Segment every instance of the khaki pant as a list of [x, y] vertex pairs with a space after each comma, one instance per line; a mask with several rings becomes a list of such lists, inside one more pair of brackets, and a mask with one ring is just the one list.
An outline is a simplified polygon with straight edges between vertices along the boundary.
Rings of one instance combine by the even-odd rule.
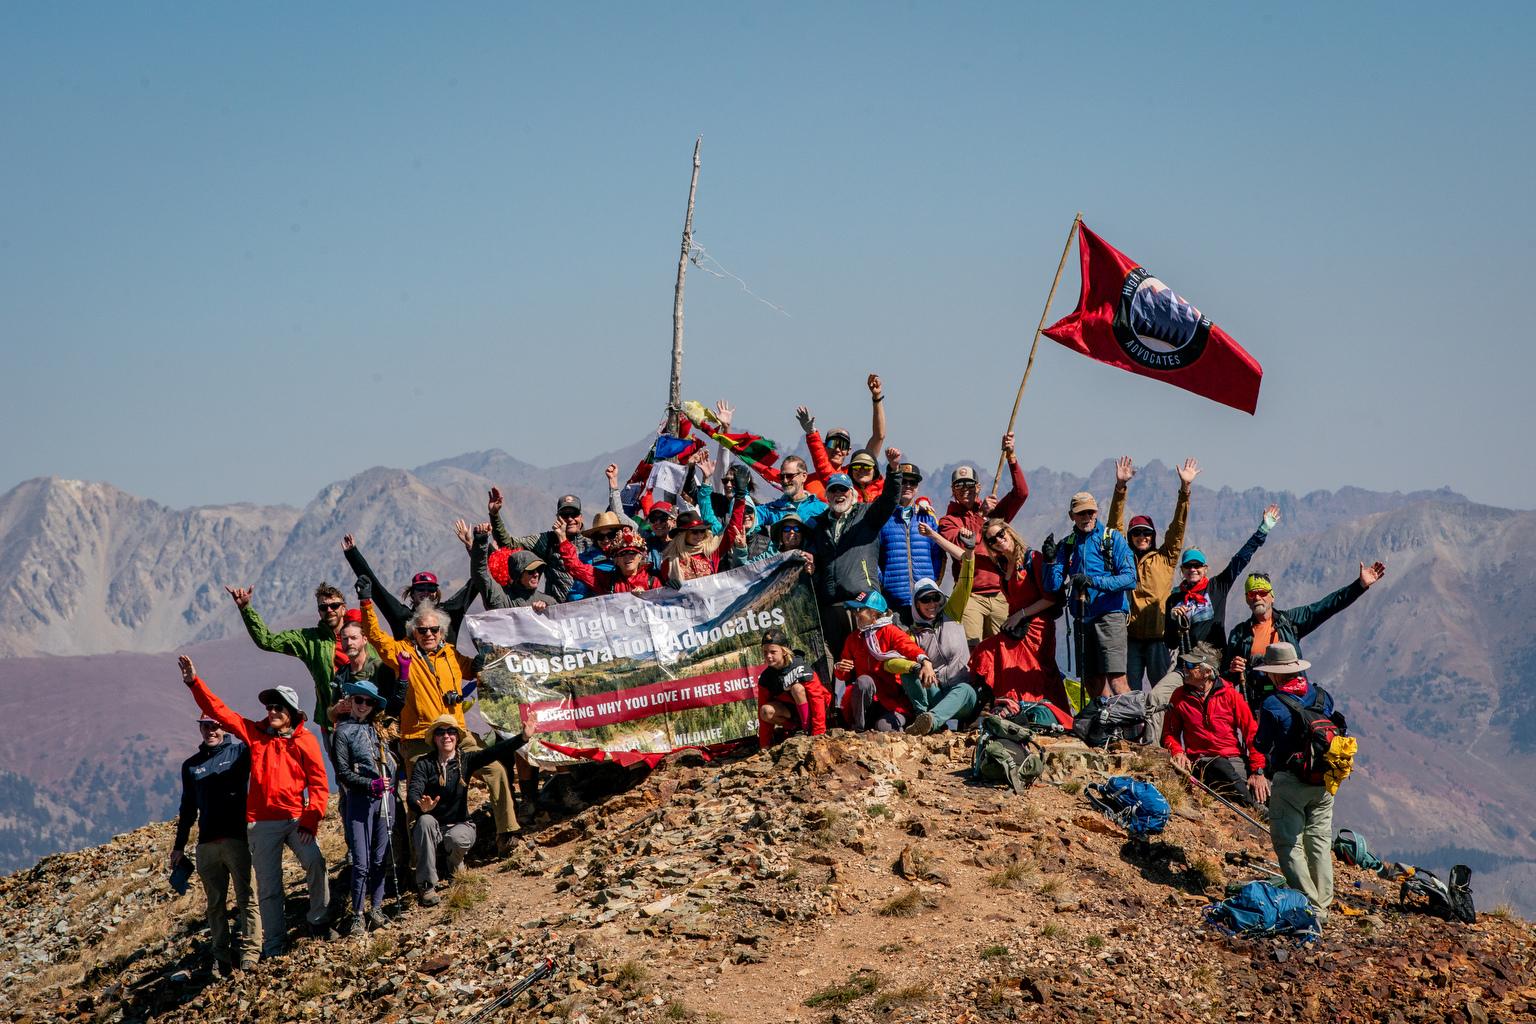
[[459, 869], [465, 856], [474, 846], [478, 834], [472, 822], [463, 822], [443, 828], [435, 817], [430, 813], [419, 815], [412, 830], [412, 842], [417, 864], [415, 876], [419, 892], [428, 892], [439, 881], [436, 859], [439, 848], [444, 852], [449, 876], [453, 876]]
[[999, 632], [1009, 615], [1007, 597], [1004, 593], [980, 594], [972, 592], [962, 613], [962, 624], [968, 641], [973, 647], [982, 640]]
[[285, 950], [286, 934], [282, 856], [285, 846], [292, 851], [306, 872], [309, 902], [306, 918], [311, 925], [321, 924], [327, 919], [329, 898], [326, 860], [316, 839], [300, 841], [297, 820], [255, 821], [248, 826], [249, 849], [256, 882], [262, 930], [262, 957], [280, 956]]
[[1170, 671], [1159, 680], [1145, 695], [1147, 709], [1146, 730], [1143, 742], [1154, 745], [1160, 745], [1165, 714], [1172, 696], [1183, 683], [1183, 676], [1177, 671]]
[[[206, 915], [210, 933], [211, 952], [215, 960], [224, 964], [254, 961], [257, 930], [256, 904], [251, 898], [252, 863], [248, 843], [243, 839], [229, 838], [199, 843], [195, 851], [195, 865], [207, 899]], [[234, 888], [236, 919], [232, 940], [226, 896], [232, 882]]]
[[1269, 803], [1271, 834], [1276, 857], [1289, 886], [1303, 893], [1317, 910], [1325, 913], [1332, 900], [1334, 886], [1332, 850], [1333, 796], [1321, 785], [1307, 785], [1288, 771], [1274, 774]]
[[[472, 777], [479, 778], [488, 788], [490, 806], [498, 834], [517, 831], [519, 826], [515, 810], [515, 792], [506, 768], [499, 762], [492, 762], [474, 773]], [[435, 752], [430, 739], [415, 739], [401, 738], [401, 753], [405, 760], [405, 778], [409, 781], [415, 761], [422, 756]], [[472, 732], [467, 732], [461, 748], [466, 752], [482, 749], [478, 739]]]

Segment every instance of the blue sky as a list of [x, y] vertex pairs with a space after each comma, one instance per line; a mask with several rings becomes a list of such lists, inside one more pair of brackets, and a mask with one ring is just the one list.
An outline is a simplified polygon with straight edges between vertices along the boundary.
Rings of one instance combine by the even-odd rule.
[[[1210, 314], [1266, 366], [1256, 418], [1043, 344], [1018, 422], [1024, 464], [1085, 471], [1103, 457], [1201, 458], [1207, 483], [1296, 489], [1453, 487], [1489, 503], [1536, 506], [1529, 459], [1500, 456], [1536, 426], [1527, 396], [1536, 360], [1525, 332], [1533, 242], [1531, 10], [1513, 5], [965, 5], [594, 5], [466, 5], [3, 5], [0, 13], [0, 354], [13, 430], [0, 458], [0, 490], [37, 474], [104, 480], [167, 503], [307, 501], [321, 485], [376, 464], [404, 466], [490, 446], [545, 465], [631, 442], [655, 426], [665, 400], [672, 292], [692, 138], [705, 135], [696, 239], [783, 315], [728, 281], [689, 273], [685, 395], [734, 400], [740, 426], [792, 442], [795, 404], [811, 404], [822, 426], [866, 427], [865, 372], [885, 375], [894, 442], [922, 464], [994, 453], [1072, 213]], [[1063, 316], [1076, 300], [1075, 256], [1052, 310]]]

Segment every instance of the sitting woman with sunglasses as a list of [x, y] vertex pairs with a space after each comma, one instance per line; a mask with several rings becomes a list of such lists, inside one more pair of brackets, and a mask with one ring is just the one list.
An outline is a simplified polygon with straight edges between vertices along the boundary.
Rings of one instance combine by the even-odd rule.
[[376, 928], [389, 924], [383, 912], [384, 888], [393, 814], [393, 783], [397, 769], [382, 723], [382, 697], [370, 681], [346, 683], [342, 689], [349, 705], [349, 715], [337, 722], [332, 743], [337, 782], [348, 793], [343, 809], [344, 827], [351, 865], [352, 935], [362, 935], [370, 923]]
[[[419, 758], [433, 750], [429, 733], [433, 721], [446, 714], [464, 728], [465, 680], [473, 678], [475, 663], [444, 639], [448, 618], [428, 601], [419, 606], [408, 623], [411, 640], [397, 641], [382, 630], [372, 600], [371, 581], [362, 577], [356, 582], [364, 627], [370, 641], [384, 658], [399, 662], [403, 653], [409, 658], [405, 697], [400, 723], [400, 747], [407, 769]], [[499, 763], [489, 763], [480, 773], [490, 793], [492, 810], [498, 832], [498, 849], [510, 850], [518, 826], [513, 793], [506, 769]], [[478, 747], [472, 734], [467, 734], [466, 743]]]

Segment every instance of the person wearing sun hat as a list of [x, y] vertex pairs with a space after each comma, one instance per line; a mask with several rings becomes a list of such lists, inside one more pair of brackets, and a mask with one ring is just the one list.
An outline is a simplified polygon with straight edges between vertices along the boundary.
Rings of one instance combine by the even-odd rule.
[[183, 680], [201, 711], [250, 748], [250, 778], [246, 801], [247, 838], [255, 877], [262, 928], [262, 958], [282, 955], [286, 949], [282, 853], [285, 846], [294, 853], [307, 875], [309, 906], [306, 917], [313, 935], [334, 938], [329, 926], [327, 863], [315, 838], [328, 806], [329, 784], [318, 738], [307, 726], [295, 690], [284, 685], [265, 689], [257, 696], [266, 711], [262, 720], [247, 719], [235, 713], [200, 680], [191, 659], [183, 655], [177, 660]]
[[605, 569], [582, 561], [570, 541], [561, 544], [560, 554], [567, 572], [595, 595], [657, 589], [663, 585], [662, 581], [650, 573], [645, 539], [632, 527], [622, 527], [613, 539], [611, 549], [612, 569]]
[[1127, 615], [1130, 592], [1138, 585], [1134, 557], [1122, 533], [1098, 523], [1098, 505], [1093, 495], [1084, 490], [1073, 495], [1068, 506], [1073, 528], [1059, 544], [1049, 534], [1041, 549], [1048, 561], [1047, 586], [1050, 593], [1063, 593], [1074, 630], [1079, 631], [1081, 659], [1078, 669], [1088, 695], [1098, 699], [1129, 692], [1127, 678]]
[[463, 748], [468, 734], [458, 719], [445, 713], [430, 723], [433, 752], [418, 758], [412, 768], [407, 793], [408, 804], [418, 815], [411, 832], [416, 859], [416, 881], [422, 904], [435, 905], [440, 899], [435, 890], [438, 884], [437, 857], [440, 850], [445, 855], [450, 879], [478, 838], [475, 824], [469, 820], [468, 783], [471, 776], [495, 764], [507, 769], [515, 753], [525, 745], [534, 725], [531, 717], [524, 721], [522, 733], [491, 746], [467, 751]]
[[1276, 609], [1272, 582], [1267, 574], [1251, 573], [1244, 582], [1245, 597], [1250, 609], [1250, 616], [1234, 626], [1228, 635], [1223, 655], [1227, 679], [1242, 688], [1252, 707], [1257, 708], [1274, 689], [1271, 675], [1257, 670], [1265, 663], [1267, 647], [1275, 642], [1289, 644], [1299, 653], [1300, 641], [1349, 606], [1385, 575], [1386, 565], [1377, 560], [1369, 565], [1360, 561], [1358, 577], [1347, 585], [1309, 604], [1286, 610]]
[[348, 793], [343, 805], [343, 822], [351, 866], [352, 934], [361, 935], [370, 923], [377, 928], [388, 924], [382, 910], [394, 799], [393, 788], [398, 768], [381, 723], [384, 700], [372, 681], [360, 680], [343, 685], [343, 694], [350, 706], [348, 715], [337, 723], [332, 744], [337, 782]]

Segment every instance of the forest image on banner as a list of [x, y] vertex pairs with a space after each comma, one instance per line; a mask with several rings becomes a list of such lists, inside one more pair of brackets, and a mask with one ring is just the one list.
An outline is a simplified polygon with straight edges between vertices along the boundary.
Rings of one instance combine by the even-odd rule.
[[543, 614], [524, 607], [468, 615], [464, 623], [487, 658], [479, 676], [478, 708], [495, 727], [516, 732], [527, 715], [534, 723], [530, 755], [549, 765], [569, 759], [547, 745], [656, 753], [755, 736], [757, 727], [756, 678], [762, 668], [761, 633], [773, 625], [787, 630], [795, 646], [813, 659], [822, 653], [823, 642], [810, 580], [799, 556], [783, 555], [684, 583], [681, 588], [614, 594], [549, 607]]

